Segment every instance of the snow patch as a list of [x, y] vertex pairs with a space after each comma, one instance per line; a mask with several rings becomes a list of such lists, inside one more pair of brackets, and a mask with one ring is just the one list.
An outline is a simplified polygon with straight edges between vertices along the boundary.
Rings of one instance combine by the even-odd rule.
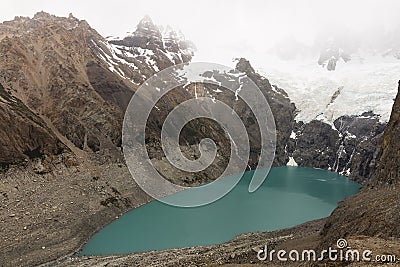
[[288, 160], [287, 166], [298, 166], [298, 165], [294, 159], [293, 157], [289, 157], [289, 162]]

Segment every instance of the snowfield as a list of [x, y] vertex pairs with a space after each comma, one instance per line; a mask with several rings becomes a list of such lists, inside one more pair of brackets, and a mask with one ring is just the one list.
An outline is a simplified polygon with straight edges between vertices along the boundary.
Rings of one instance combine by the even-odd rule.
[[400, 60], [391, 57], [371, 56], [370, 57], [355, 58], [346, 63], [339, 61], [335, 71], [328, 71], [317, 64], [318, 57], [307, 60], [300, 60], [286, 61], [271, 58], [262, 62], [255, 61], [256, 68], [260, 74], [268, 78], [271, 83], [285, 90], [299, 111], [296, 120], [306, 122], [316, 119], [332, 124], [335, 119], [343, 115], [359, 115], [367, 111], [372, 111], [376, 114], [381, 115], [381, 121], [385, 122], [389, 120], [394, 99], [396, 95], [400, 76]]

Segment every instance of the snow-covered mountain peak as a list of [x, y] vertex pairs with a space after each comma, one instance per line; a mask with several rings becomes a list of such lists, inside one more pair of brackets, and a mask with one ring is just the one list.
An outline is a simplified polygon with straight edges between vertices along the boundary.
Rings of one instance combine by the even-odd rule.
[[147, 15], [139, 22], [139, 23], [136, 27], [136, 29], [133, 34], [133, 36], [150, 38], [161, 39], [162, 37], [160, 29], [154, 24], [151, 18]]
[[158, 27], [162, 30], [162, 36], [164, 40], [179, 40], [178, 34], [176, 32], [170, 25], [167, 25], [165, 28], [161, 26]]
[[149, 16], [145, 16], [138, 24], [135, 31], [131, 33], [130, 32], [124, 37], [109, 37], [104, 40], [98, 41], [94, 41], [96, 51], [99, 56], [108, 66], [111, 71], [128, 80], [136, 84], [140, 84], [153, 74], [167, 67], [178, 64], [188, 62], [192, 59], [195, 51], [195, 47], [190, 41], [186, 40], [183, 35], [178, 33], [171, 27], [156, 26]]

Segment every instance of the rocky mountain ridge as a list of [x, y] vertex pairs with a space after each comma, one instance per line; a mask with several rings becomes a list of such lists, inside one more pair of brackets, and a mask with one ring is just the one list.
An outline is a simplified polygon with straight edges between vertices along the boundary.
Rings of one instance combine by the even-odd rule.
[[[76, 19], [72, 14], [67, 18], [59, 18], [41, 11], [32, 18], [17, 17], [14, 21], [6, 22], [0, 25], [2, 39], [0, 45], [0, 70], [2, 74], [0, 81], [14, 96], [22, 100], [27, 107], [44, 118], [79, 149], [94, 152], [104, 158], [120, 160], [119, 148], [121, 141], [120, 132], [123, 114], [136, 88], [149, 77], [161, 69], [177, 64], [189, 62], [192, 58], [195, 46], [168, 27], [164, 30], [154, 24], [150, 18], [146, 17], [140, 21], [134, 32], [121, 39], [103, 38], [84, 21]], [[320, 121], [313, 121], [309, 123], [295, 122], [296, 108], [291, 102], [284, 90], [270, 84], [268, 80], [257, 73], [246, 60], [240, 59], [236, 68], [250, 77], [262, 90], [269, 102], [276, 120], [277, 130], [277, 151], [274, 166], [286, 165], [289, 161], [300, 166], [315, 167], [331, 170], [347, 175], [358, 181], [363, 182], [369, 178], [375, 167], [375, 161], [381, 141], [379, 135], [385, 126], [379, 122], [374, 114], [366, 113], [360, 116], [343, 116], [337, 119], [332, 126]], [[194, 90], [181, 90], [172, 96], [175, 100], [167, 98], [163, 107], [164, 112], [172, 107], [168, 102], [181, 101], [194, 97]], [[221, 98], [231, 106], [236, 105], [236, 97], [223, 92], [211, 97]], [[162, 128], [158, 122], [151, 126], [156, 130]], [[153, 151], [159, 159], [163, 154]], [[206, 88], [204, 93], [210, 95], [211, 90]], [[254, 166], [256, 155], [249, 165]], [[369, 126], [377, 129], [369, 132]]]
[[[109, 161], [121, 161], [120, 147], [122, 118], [126, 107], [137, 86], [161, 69], [177, 64], [189, 62], [193, 55], [194, 46], [168, 27], [163, 32], [147, 17], [141, 20], [134, 32], [121, 40], [107, 40], [101, 36], [84, 21], [79, 20], [71, 15], [67, 18], [59, 18], [41, 11], [31, 19], [19, 18], [0, 26], [5, 37], [0, 41], [0, 81], [11, 94], [20, 99], [33, 112], [44, 118], [46, 122], [60, 134], [61, 139], [66, 138], [73, 147], [69, 147], [72, 152], [76, 149], [87, 152], [102, 162]], [[275, 166], [285, 164], [288, 159], [283, 145], [288, 140], [294, 115], [294, 108], [284, 91], [271, 86], [267, 79], [257, 74], [247, 61], [243, 59], [238, 62], [237, 69], [248, 75], [261, 89], [270, 103], [273, 112], [280, 122], [277, 128], [279, 142]], [[197, 94], [190, 86], [186, 88], [181, 88], [161, 101], [158, 108], [162, 111], [156, 112], [149, 122], [150, 132], [159, 133], [161, 126], [159, 118], [178, 103], [193, 97]], [[215, 97], [223, 99], [230, 106], [237, 106], [244, 115], [249, 112], [245, 104], [237, 101], [237, 97], [225, 91], [217, 95], [214, 91]], [[196, 146], [191, 133], [197, 132], [198, 126], [193, 124], [192, 131], [182, 137], [192, 146]], [[255, 152], [249, 163], [251, 168], [255, 167], [258, 152]], [[216, 171], [209, 171], [201, 180], [210, 181], [212, 174]], [[156, 158], [162, 158], [163, 154], [155, 151], [149, 152]], [[236, 80], [237, 88], [241, 86], [239, 79], [233, 76], [228, 79]], [[220, 130], [210, 135], [226, 137]], [[225, 139], [220, 148], [230, 148]], [[204, 88], [204, 93], [210, 95], [211, 89]], [[155, 137], [149, 146], [159, 143]], [[253, 148], [259, 151], [260, 143]], [[222, 74], [215, 76], [225, 80]], [[224, 156], [222, 162], [226, 162], [228, 157]], [[255, 143], [259, 139], [254, 135]], [[160, 164], [165, 169], [164, 163]]]

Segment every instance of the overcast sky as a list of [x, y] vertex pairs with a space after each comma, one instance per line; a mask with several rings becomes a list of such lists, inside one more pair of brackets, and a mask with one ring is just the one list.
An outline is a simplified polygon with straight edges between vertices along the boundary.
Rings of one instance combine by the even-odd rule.
[[293, 39], [306, 44], [312, 44], [318, 32], [324, 29], [354, 29], [367, 32], [369, 28], [378, 26], [385, 30], [399, 24], [400, 1], [396, 0], [338, 0], [330, 1], [318, 0], [300, 1], [278, 0], [274, 1], [268, 0], [261, 1], [243, 0], [239, 1], [229, 0], [209, 0], [193, 1], [187, 0], [149, 1], [145, 0], [137, 1], [108, 0], [110, 1], [78, 0], [61, 1], [53, 0], [7, 0], [1, 2], [0, 17], [1, 21], [13, 19], [15, 15], [20, 15], [32, 17], [34, 13], [42, 10], [56, 15], [67, 16], [71, 12], [80, 19], [84, 19], [103, 36], [116, 35], [120, 36], [129, 31], [133, 31], [139, 20], [146, 14], [150, 15], [155, 23], [161, 25], [170, 25], [182, 31], [186, 37], [194, 42], [199, 50], [197, 60], [210, 61], [225, 63], [235, 57], [243, 56], [251, 58], [262, 53], [286, 39]]

